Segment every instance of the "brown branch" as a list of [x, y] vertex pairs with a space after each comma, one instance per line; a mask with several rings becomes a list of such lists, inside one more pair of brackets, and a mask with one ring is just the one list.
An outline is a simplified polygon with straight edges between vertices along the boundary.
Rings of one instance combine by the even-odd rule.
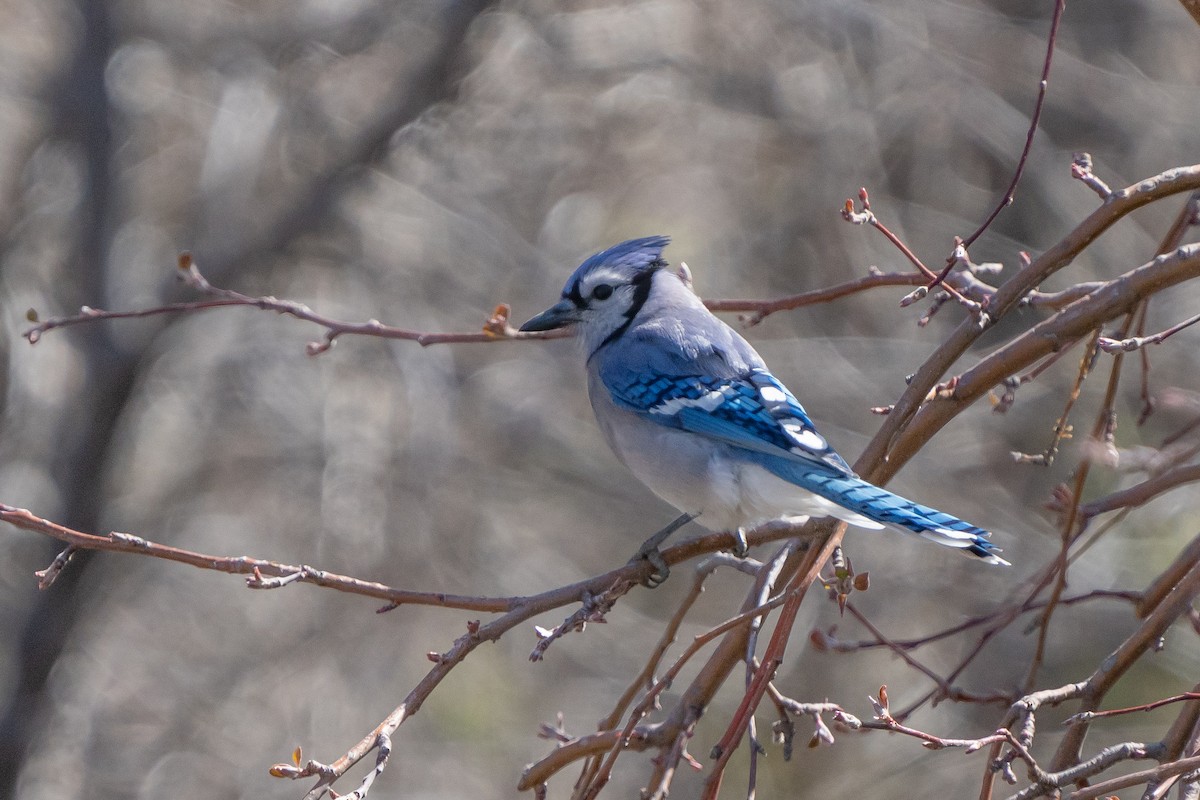
[[711, 310], [717, 312], [752, 312], [751, 316], [745, 319], [747, 325], [755, 325], [773, 313], [829, 302], [878, 287], [919, 285], [924, 282], [922, 276], [914, 273], [883, 273], [876, 270], [863, 277], [830, 287], [811, 290], [773, 300], [754, 300], [720, 299], [705, 300], [705, 305]]
[[1098, 711], [1082, 712], [1071, 717], [1063, 722], [1068, 725], [1078, 722], [1089, 722], [1097, 719], [1153, 710], [1167, 705], [1185, 701], [1200, 700], [1200, 692], [1192, 691], [1140, 705], [1104, 711]]
[[[44, 333], [54, 329], [103, 320], [131, 318], [192, 312], [221, 307], [239, 306], [271, 311], [318, 325], [326, 330], [323, 341], [309, 343], [306, 350], [311, 356], [330, 350], [338, 337], [345, 334], [364, 335], [382, 338], [414, 341], [422, 346], [439, 344], [476, 343], [531, 339], [551, 339], [569, 336], [566, 331], [520, 332], [509, 324], [510, 308], [505, 304], [498, 304], [479, 332], [463, 333], [447, 333], [425, 332], [390, 326], [373, 319], [365, 322], [348, 322], [327, 317], [298, 302], [267, 296], [255, 297], [212, 285], [203, 275], [188, 253], [182, 253], [178, 261], [179, 277], [190, 287], [216, 299], [186, 303], [178, 303], [134, 311], [111, 312], [85, 307], [77, 315], [54, 318], [40, 322], [21, 334], [32, 344], [36, 344]], [[36, 320], [36, 314], [30, 312], [31, 321]]]
[[[583, 598], [585, 592], [600, 593], [617, 581], [628, 580], [637, 583], [655, 568], [641, 558], [606, 573], [535, 596], [490, 597], [404, 590], [303, 565], [293, 565], [247, 556], [219, 556], [163, 545], [139, 536], [117, 532], [101, 535], [80, 532], [36, 516], [27, 510], [0, 503], [0, 521], [64, 542], [76, 550], [95, 550], [149, 556], [218, 572], [247, 575], [247, 587], [258, 589], [280, 588], [291, 583], [306, 583], [343, 592], [385, 600], [391, 604], [386, 610], [403, 605], [424, 605], [495, 613], [519, 610], [533, 601], [542, 601], [557, 596], [551, 608]], [[727, 549], [735, 545], [735, 535], [726, 533], [710, 533], [687, 539], [661, 551], [667, 565], [679, 564], [705, 554]], [[746, 533], [749, 545], [763, 544], [795, 536], [795, 526], [768, 524]]]
[[1111, 795], [1114, 792], [1128, 787], [1160, 781], [1165, 778], [1181, 775], [1200, 768], [1200, 754], [1148, 769], [1121, 776], [1071, 792], [1070, 800], [1090, 800]]
[[[851, 641], [839, 640], [829, 632], [815, 631], [811, 638], [816, 649], [838, 653], [849, 653], [867, 649], [898, 647], [907, 650], [916, 649], [987, 624], [1014, 611], [1019, 615], [1044, 608], [1047, 600], [1009, 605], [992, 612], [971, 618], [948, 628], [926, 636], [909, 639], [891, 640], [889, 644], [880, 639]], [[1093, 590], [1082, 594], [1062, 598], [1058, 605], [1067, 606], [1099, 599], [1116, 599], [1137, 604], [1142, 596], [1142, 592], [1113, 590]]]
[[[1187, 201], [1180, 210], [1159, 246], [1158, 254], [1166, 253], [1178, 247], [1189, 229], [1200, 224], [1200, 190], [1191, 193]], [[1137, 422], [1139, 426], [1145, 423], [1154, 410], [1155, 402], [1150, 392], [1150, 364], [1148, 351], [1142, 347], [1139, 352], [1141, 369], [1141, 386], [1140, 395], [1142, 402], [1142, 408]], [[1136, 337], [1144, 337], [1147, 323], [1149, 303], [1145, 301], [1141, 306], [1136, 328]]]
[[1162, 741], [1164, 752], [1161, 762], [1174, 761], [1186, 755], [1197, 754], [1200, 742], [1200, 684], [1196, 684], [1189, 694], [1197, 696], [1197, 700], [1186, 702], [1176, 717]]
[[1065, 8], [1065, 0], [1056, 0], [1049, 33], [1047, 39], [1047, 49], [1039, 82], [1038, 93], [1028, 129], [1025, 142], [1010, 183], [1002, 199], [979, 227], [967, 237], [956, 241], [955, 254], [948, 259], [946, 265], [926, 288], [931, 290], [942, 284], [954, 268], [957, 260], [956, 256], [959, 249], [966, 250], [986, 231], [1003, 210], [1014, 202], [1016, 189], [1023, 174], [1044, 107], [1048, 86], [1048, 80], [1060, 21]]
[[[600, 767], [595, 770], [588, 783], [578, 785], [574, 797], [594, 798], [607, 783], [614, 765], [629, 738], [635, 735], [638, 723], [653, 707], [659, 695], [669, 687], [682, 669], [700, 649], [728, 632], [749, 630], [749, 623], [783, 604], [787, 598], [787, 593], [781, 593], [764, 603], [748, 609], [695, 637], [670, 667], [650, 688], [631, 712], [625, 728]], [[678, 720], [668, 720], [651, 727], [672, 741], [677, 734], [696, 724], [699, 706], [689, 706]], [[528, 767], [518, 788], [525, 789], [542, 782], [539, 763]], [[661, 772], [670, 766], [663, 760], [655, 772]], [[760, 574], [759, 582], [765, 582], [766, 576]], [[728, 642], [727, 638], [722, 641], [722, 647]]]
[[[655, 674], [670, 645], [674, 643], [685, 618], [703, 591], [704, 582], [718, 566], [729, 563], [732, 557], [719, 552], [701, 561], [694, 570], [692, 585], [663, 630], [658, 642], [641, 670], [630, 683], [609, 714], [597, 724], [598, 732], [614, 738], [617, 734], [616, 727], [639, 693], [653, 688]], [[617, 743], [615, 738], [609, 745], [589, 753], [575, 786], [587, 786], [593, 783], [602, 763], [600, 758]], [[576, 759], [575, 757], [558, 766], [552, 764], [547, 767], [547, 777]], [[537, 763], [540, 765], [550, 761], [548, 757]], [[526, 771], [533, 769], [532, 765]]]
[[1199, 25], [1200, 23], [1200, 0], [1180, 0], [1181, 4]]
[[1136, 612], [1139, 617], [1144, 617], [1159, 607], [1163, 600], [1200, 562], [1200, 534], [1197, 534], [1183, 549], [1163, 572], [1150, 583], [1137, 605]]
[[1060, 310], [1075, 301], [1090, 294], [1104, 285], [1105, 281], [1090, 281], [1079, 283], [1057, 292], [1043, 292], [1036, 289], [1029, 291], [1021, 301], [1020, 306], [1045, 307]]
[[761, 659], [761, 663], [718, 744], [714, 746], [715, 762], [705, 785], [703, 796], [706, 800], [716, 800], [725, 767], [749, 725], [750, 720], [782, 660], [801, 603], [807, 591], [818, 577], [821, 569], [840, 543], [846, 529], [846, 523], [838, 523], [819, 548], [812, 547], [784, 591], [785, 598], [774, 631]]
[[[1095, 775], [1124, 760], [1152, 759], [1157, 757], [1161, 747], [1137, 742], [1126, 742], [1107, 747], [1088, 760], [1057, 772], [1043, 774], [1031, 785], [1013, 795], [1009, 800], [1029, 800], [1033, 798], [1056, 793], [1058, 789], [1073, 783], [1080, 782]], [[1081, 793], [1077, 792], [1070, 796], [1075, 799]]]
[[[1200, 276], [1200, 245], [1192, 244], [1181, 248], [1122, 275], [994, 351], [958, 377], [950, 390], [936, 393], [927, 403], [911, 403], [912, 384], [886, 419], [879, 434], [858, 462], [858, 471], [878, 483], [894, 475], [925, 442], [973, 402], [1015, 372], [1022, 370], [1058, 349], [1062, 343], [1075, 340], [1133, 307], [1144, 298], [1177, 284]], [[919, 386], [949, 358], [960, 335], [965, 329], [961, 326], [948, 342], [919, 370], [911, 383]], [[883, 446], [875, 444], [895, 428], [896, 437], [884, 462], [870, 458]], [[892, 421], [899, 411], [903, 417], [905, 410], [912, 411], [907, 424], [893, 426]], [[1011, 281], [999, 289], [997, 299], [1009, 289]], [[1200, 179], [1200, 168], [1195, 176]]]
[[[1136, 630], [1103, 661], [1100, 667], [1084, 682], [1082, 712], [1096, 711], [1108, 691], [1147, 650], [1151, 649], [1171, 625], [1190, 609], [1192, 601], [1200, 594], [1200, 563], [1186, 573]], [[1080, 722], [1067, 729], [1052, 762], [1051, 769], [1062, 770], [1079, 761], [1079, 753], [1089, 727], [1087, 722]]]
[[[1182, 192], [1200, 190], [1200, 164], [1170, 170], [1114, 193], [1097, 209], [1052, 247], [1033, 260], [1029, 266], [999, 287], [989, 303], [985, 320], [965, 319], [954, 332], [922, 365], [868, 447], [856, 462], [856, 471], [875, 483], [885, 482], [905, 463], [912, 453], [895, 452], [897, 439], [909, 427], [933, 388], [990, 324], [1015, 308], [1028, 293], [1048, 277], [1066, 266], [1085, 248], [1115, 223], [1136, 209], [1155, 201]], [[1011, 375], [1023, 367], [1008, 369]], [[1094, 298], [1102, 289], [1087, 295]], [[1075, 335], [1083, 335], [1094, 326]]]
[[1139, 506], [1176, 487], [1200, 480], [1200, 464], [1193, 464], [1169, 471], [1127, 488], [1093, 500], [1080, 507], [1080, 519], [1087, 520], [1099, 514], [1122, 508]]
[[[928, 294], [930, 287], [938, 285], [942, 279], [925, 265], [921, 260], [902, 240], [880, 221], [871, 209], [868, 192], [865, 188], [860, 188], [859, 195], [862, 211], [856, 211], [852, 200], [846, 199], [842, 211], [842, 218], [855, 225], [868, 225], [876, 229], [904, 255], [930, 283], [927, 287], [923, 280], [916, 290], [902, 298], [900, 305], [905, 307], [924, 298]], [[947, 284], [943, 284], [943, 288], [962, 305], [973, 313], [977, 313], [983, 308], [981, 304], [964, 296], [959, 290]], [[951, 264], [947, 269], [947, 272], [955, 265]]]
[[[1038, 617], [1038, 636], [1034, 654], [1030, 661], [1024, 686], [1025, 691], [1032, 689], [1044, 657], [1049, 635], [1050, 621], [1066, 588], [1068, 570], [1070, 566], [1070, 549], [1082, 532], [1082, 526], [1077, 530], [1080, 503], [1093, 461], [1091, 454], [1086, 452], [1076, 469], [1070, 505], [1060, 521], [1060, 549], [1051, 569], [1055, 573], [1051, 595], [1045, 609]], [[1122, 360], [1119, 356], [1112, 363], [1104, 397], [1090, 436], [1090, 441], [1101, 441], [1111, 430], [1115, 413], [1113, 409], [1119, 384]], [[1097, 331], [1087, 349], [1073, 393], [1077, 398], [1080, 385], [1096, 355]], [[1122, 329], [1127, 332], [1138, 312], [1134, 310], [1126, 314]], [[1068, 411], [1074, 401], [1073, 397], [1068, 403]]]
[[[949, 696], [953, 690], [948, 681], [910, 655], [905, 648], [887, 638], [853, 603], [846, 603], [845, 608], [856, 619], [880, 642], [900, 658], [913, 669], [922, 674], [934, 682], [943, 695]], [[1003, 701], [1007, 704], [1012, 702], [1010, 697]]]
[[[108, 320], [132, 319], [192, 313], [219, 308], [246, 307], [272, 311], [315, 324], [327, 330], [324, 340], [310, 343], [307, 349], [311, 355], [324, 353], [340, 335], [358, 335], [413, 341], [423, 346], [439, 344], [484, 343], [511, 340], [540, 340], [562, 338], [570, 335], [568, 331], [520, 332], [509, 325], [510, 307], [506, 304], [498, 304], [479, 332], [428, 332], [387, 325], [376, 320], [353, 322], [335, 319], [316, 312], [303, 303], [266, 296], [255, 297], [212, 285], [200, 272], [188, 253], [179, 257], [179, 277], [190, 287], [214, 299], [174, 303], [137, 310], [109, 311], [85, 306], [76, 314], [40, 320], [32, 308], [27, 314], [28, 320], [35, 324], [21, 334], [32, 344], [38, 343], [43, 335], [52, 330]], [[744, 322], [752, 326], [774, 313], [832, 301], [878, 287], [920, 285], [923, 277], [913, 273], [882, 273], [874, 270], [866, 276], [830, 287], [812, 290], [772, 300], [744, 299], [705, 299], [708, 309], [719, 312], [753, 312]], [[1031, 303], [1051, 305], [1062, 300], [1057, 294], [1032, 299]], [[976, 291], [993, 291], [991, 287], [976, 280]]]
[[[304, 800], [318, 800], [335, 781], [376, 747], [383, 736], [391, 736], [405, 721], [416, 713], [425, 700], [449, 673], [483, 642], [498, 640], [504, 633], [534, 616], [564, 604], [562, 595], [572, 592], [571, 586], [528, 598], [518, 607], [485, 625], [469, 624], [467, 633], [457, 639], [448, 652], [433, 655], [434, 666], [389, 715], [341, 757], [328, 766], [313, 762], [302, 769], [286, 764], [277, 764], [271, 769], [274, 776], [291, 778], [318, 777]], [[587, 582], [595, 588], [586, 590], [594, 594], [605, 590], [616, 580], [639, 582], [655, 569], [647, 561], [639, 560]], [[661, 552], [668, 564], [679, 563], [677, 557], [700, 541], [712, 540], [711, 544], [721, 543], [714, 550], [732, 548], [736, 543], [734, 534], [711, 534], [673, 546]], [[746, 625], [753, 617], [771, 609], [761, 608], [739, 615], [696, 639], [686, 655], [690, 657], [704, 645], [729, 630]], [[747, 544], [752, 546], [795, 535], [795, 526], [768, 524], [746, 534]], [[639, 706], [631, 715], [629, 725], [620, 738], [622, 750], [634, 735], [636, 723], [646, 711]], [[529, 769], [521, 782], [519, 789], [529, 789], [546, 782], [532, 775]], [[675, 672], [669, 672], [648, 695], [648, 703], [669, 684]], [[654, 741], [662, 741], [677, 734], [680, 729], [663, 726]], [[584, 599], [584, 586], [573, 584], [580, 592], [565, 602]], [[682, 655], [678, 667], [686, 660]]]
[[37, 344], [45, 333], [55, 329], [64, 328], [86, 323], [109, 320], [144, 318], [155, 316], [189, 313], [216, 308], [247, 305], [247, 303], [229, 299], [214, 299], [214, 300], [173, 303], [145, 309], [112, 312], [83, 305], [78, 314], [40, 320], [35, 309], [30, 309], [26, 314], [28, 321], [36, 324], [21, 334], [31, 344]]
[[27, 510], [0, 504], [0, 520], [21, 529], [44, 535], [66, 543], [76, 550], [96, 550], [141, 555], [181, 563], [200, 568], [233, 574], [248, 575], [247, 587], [260, 589], [277, 588], [294, 582], [307, 583], [344, 592], [385, 600], [394, 606], [411, 604], [490, 612], [508, 611], [519, 606], [523, 599], [518, 597], [504, 598], [475, 597], [442, 593], [407, 591], [302, 565], [293, 565], [246, 556], [223, 556], [200, 553], [157, 543], [139, 536], [116, 532], [100, 535], [80, 532], [36, 516]]

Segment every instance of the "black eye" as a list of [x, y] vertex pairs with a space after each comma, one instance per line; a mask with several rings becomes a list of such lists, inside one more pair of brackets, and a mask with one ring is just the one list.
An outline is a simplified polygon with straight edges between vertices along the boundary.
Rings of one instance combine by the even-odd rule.
[[592, 291], [592, 298], [603, 301], [612, 296], [614, 290], [612, 285], [607, 284], [598, 284]]

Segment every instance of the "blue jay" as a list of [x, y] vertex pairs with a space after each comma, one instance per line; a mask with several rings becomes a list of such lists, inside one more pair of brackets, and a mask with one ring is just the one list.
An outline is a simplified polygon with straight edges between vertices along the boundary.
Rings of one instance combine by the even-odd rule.
[[[744, 543], [744, 530], [767, 521], [791, 517], [832, 516], [860, 527], [876, 529], [891, 526], [961, 550], [994, 565], [1006, 565], [985, 530], [872, 485], [858, 477], [815, 428], [801, 404], [767, 368], [762, 358], [743, 337], [709, 311], [678, 274], [668, 269], [662, 253], [670, 238], [655, 236], [622, 242], [585, 260], [568, 279], [559, 302], [522, 325], [520, 331], [544, 331], [570, 326], [577, 328], [585, 354], [589, 396], [598, 424], [615, 455], [654, 493], [685, 513], [652, 544], [693, 517], [710, 530], [735, 532]], [[661, 555], [642, 550], [662, 573]]]

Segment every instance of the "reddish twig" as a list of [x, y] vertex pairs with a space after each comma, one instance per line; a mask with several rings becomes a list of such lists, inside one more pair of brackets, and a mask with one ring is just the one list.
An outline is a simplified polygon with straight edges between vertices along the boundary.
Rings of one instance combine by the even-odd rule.
[[[852, 653], [860, 650], [897, 647], [906, 650], [914, 650], [974, 629], [992, 622], [1015, 611], [1018, 616], [1045, 608], [1046, 601], [1009, 605], [992, 612], [974, 617], [935, 633], [922, 637], [884, 641], [880, 639], [848, 641], [840, 640], [829, 631], [814, 631], [810, 638], [816, 650], [838, 653]], [[1082, 594], [1062, 598], [1058, 603], [1063, 606], [1070, 606], [1099, 599], [1119, 600], [1134, 604], [1142, 599], [1142, 592], [1115, 590], [1093, 590]]]
[[[1003, 210], [1014, 202], [1016, 189], [1023, 174], [1044, 107], [1053, 55], [1056, 43], [1059, 24], [1065, 8], [1065, 0], [1056, 0], [1049, 33], [1047, 39], [1047, 49], [1039, 82], [1039, 89], [1023, 148], [1009, 186], [1001, 200], [980, 226], [970, 235], [956, 243], [956, 247], [968, 248], [984, 233]], [[927, 287], [932, 289], [942, 284], [955, 265], [956, 259], [952, 256], [945, 267]]]
[[803, 564], [783, 592], [785, 598], [774, 631], [761, 659], [761, 663], [718, 744], [714, 746], [715, 762], [705, 785], [703, 797], [707, 800], [716, 800], [725, 767], [749, 725], [749, 721], [765, 693], [782, 659], [803, 598], [840, 542], [846, 528], [845, 523], [840, 523], [818, 548], [811, 548]]
[[[1024, 685], [1027, 692], [1033, 687], [1044, 657], [1049, 634], [1050, 621], [1066, 589], [1070, 550], [1082, 532], [1082, 526], [1077, 526], [1082, 495], [1093, 463], [1093, 457], [1086, 452], [1076, 469], [1070, 505], [1060, 522], [1060, 549], [1052, 568], [1054, 579], [1049, 601], [1037, 620], [1038, 636], [1034, 654], [1031, 659]], [[1112, 364], [1105, 394], [1090, 436], [1090, 441], [1100, 441], [1108, 428], [1112, 425], [1113, 412], [1120, 376], [1121, 360], [1119, 356]], [[1097, 331], [1088, 348], [1073, 393], [1077, 397], [1082, 380], [1096, 353]], [[1126, 313], [1122, 331], [1128, 331], [1137, 310]], [[1073, 399], [1068, 402], [1067, 410], [1072, 406]]]
[[753, 300], [719, 299], [705, 300], [705, 304], [711, 311], [726, 312], [752, 312], [749, 317], [743, 318], [746, 324], [752, 326], [759, 323], [768, 316], [779, 311], [792, 310], [810, 305], [830, 302], [847, 296], [879, 287], [898, 286], [914, 286], [923, 283], [922, 276], [914, 273], [884, 273], [872, 268], [871, 272], [866, 276], [827, 288], [817, 289], [773, 300]]
[[875, 729], [898, 733], [921, 740], [924, 746], [929, 749], [964, 748], [968, 754], [975, 752], [988, 745], [1001, 744], [1008, 744], [1012, 750], [1013, 756], [1021, 758], [1028, 766], [1031, 776], [1035, 781], [1043, 776], [1044, 772], [1022, 741], [1006, 728], [997, 729], [993, 734], [975, 739], [964, 739], [940, 737], [903, 724], [891, 713], [888, 703], [887, 686], [882, 686], [879, 691], [878, 698], [870, 698], [874, 709], [874, 722], [864, 722], [862, 728], [867, 729]]
[[[926, 403], [932, 389], [983, 332], [978, 320], [965, 320], [954, 332], [922, 365], [876, 435], [856, 463], [858, 472], [873, 482], [887, 481], [907, 461], [915, 441], [927, 441], [933, 430], [914, 423], [914, 417], [923, 410], [926, 421], [948, 420], [967, 406], [960, 387], [953, 398]], [[1200, 189], [1200, 164], [1170, 170], [1116, 192], [1102, 205], [1053, 246], [1034, 259], [1029, 265], [1000, 286], [989, 301], [987, 314], [988, 320], [997, 321], [1018, 306], [1030, 291], [1051, 275], [1068, 265], [1078, 254], [1107, 229], [1137, 208], [1171, 195]], [[1096, 324], [1066, 335], [1063, 323], [1078, 316], [1082, 310], [1080, 300], [1045, 322], [1040, 332], [1054, 337], [1042, 341], [1046, 348], [1035, 347], [1037, 358], [1012, 362], [1006, 357], [994, 363], [1005, 362], [1005, 366], [994, 380], [989, 379], [981, 394], [1009, 376], [1056, 349], [1055, 345], [1095, 330]], [[1118, 279], [1087, 295], [1088, 300], [1115, 299], [1109, 292], [1124, 296], [1129, 285]], [[1141, 294], [1127, 303], [1117, 303], [1117, 314], [1139, 298]], [[1162, 286], [1146, 287], [1146, 294], [1160, 290]], [[1181, 257], [1168, 255], [1163, 263], [1169, 263]]]
[[[686, 664], [704, 647], [727, 632], [747, 626], [751, 621], [782, 605], [786, 598], [783, 593], [758, 606], [748, 609], [695, 637], [673, 663], [645, 693], [640, 701], [630, 712], [626, 726], [612, 743], [602, 764], [593, 770], [585, 769], [586, 783], [581, 780], [577, 785], [576, 797], [594, 798], [608, 781], [617, 757], [635, 741], [646, 742], [646, 728], [639, 733], [638, 723], [653, 709], [660, 694], [667, 689]], [[561, 759], [554, 758], [537, 762], [526, 769], [518, 788], [524, 790], [544, 783], [552, 773], [547, 771], [549, 764], [561, 769]], [[747, 534], [749, 542], [764, 543], [796, 534], [796, 527], [781, 523], [771, 523]], [[651, 726], [654, 731], [668, 731], [666, 735], [694, 724], [686, 718], [677, 725], [663, 725]], [[598, 752], [588, 751], [577, 757], [596, 756]]]
[[[867, 188], [860, 188], [859, 193], [861, 211], [856, 211], [852, 200], [847, 199], [842, 209], [842, 218], [855, 225], [869, 225], [885, 236], [926, 279], [933, 282], [929, 285], [937, 285], [938, 276], [924, 264], [918, 256], [895, 234], [881, 222], [871, 209]], [[975, 314], [981, 311], [983, 305], [966, 297], [958, 290], [947, 284], [942, 287], [962, 305]], [[901, 299], [900, 306], [905, 307], [922, 299], [928, 294], [929, 286], [922, 285]]]
[[[345, 334], [362, 335], [391, 339], [413, 341], [423, 346], [440, 344], [479, 343], [517, 340], [562, 338], [571, 334], [565, 331], [521, 332], [509, 325], [510, 307], [505, 304], [497, 305], [478, 333], [442, 333], [418, 331], [386, 325], [374, 319], [363, 322], [348, 322], [334, 319], [318, 313], [302, 303], [268, 296], [255, 297], [212, 285], [201, 273], [189, 254], [184, 252], [178, 259], [179, 276], [185, 284], [201, 293], [213, 296], [213, 300], [177, 303], [142, 310], [113, 312], [85, 307], [77, 315], [42, 320], [22, 334], [32, 344], [37, 343], [42, 335], [50, 330], [103, 320], [135, 318], [193, 312], [221, 307], [240, 306], [272, 311], [321, 326], [326, 331], [323, 341], [310, 342], [306, 349], [309, 355], [317, 355], [330, 349], [338, 337]], [[30, 312], [30, 321], [37, 321], [36, 313]]]
[[1147, 712], [1167, 705], [1190, 700], [1200, 700], [1200, 692], [1187, 692], [1141, 705], [1105, 711], [1096, 711], [1082, 712], [1065, 719], [1064, 724], [1068, 725], [1080, 722], [1088, 722], [1098, 719], [1139, 712]]

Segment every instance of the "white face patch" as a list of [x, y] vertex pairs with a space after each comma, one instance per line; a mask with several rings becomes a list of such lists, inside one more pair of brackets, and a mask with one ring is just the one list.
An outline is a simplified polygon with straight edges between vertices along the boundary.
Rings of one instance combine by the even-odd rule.
[[814, 431], [797, 422], [783, 422], [782, 426], [792, 440], [805, 449], [813, 451], [823, 451], [827, 449], [828, 445], [824, 438]]
[[725, 395], [719, 390], [713, 390], [696, 399], [685, 398], [673, 398], [663, 402], [651, 409], [652, 413], [672, 415], [684, 408], [691, 407], [697, 407], [707, 412], [711, 412], [725, 402]]
[[582, 284], [581, 289], [581, 293], [586, 298], [590, 296], [594, 287], [600, 284], [607, 284], [616, 286], [623, 285], [628, 283], [628, 279], [615, 270], [607, 269], [599, 269], [588, 274]]
[[773, 386], [765, 386], [760, 388], [759, 392], [762, 398], [767, 403], [772, 404], [785, 403], [787, 398], [784, 392]]

